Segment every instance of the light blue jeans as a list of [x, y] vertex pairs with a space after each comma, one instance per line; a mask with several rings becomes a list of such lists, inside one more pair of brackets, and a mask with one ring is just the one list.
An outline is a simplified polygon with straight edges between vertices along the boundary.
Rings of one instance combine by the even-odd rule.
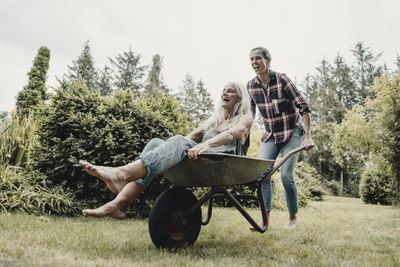
[[[280, 152], [282, 152], [282, 156], [284, 156], [290, 151], [300, 146], [302, 142], [303, 138], [303, 132], [299, 127], [295, 127], [289, 139], [286, 143], [276, 144], [274, 138], [272, 137], [269, 138], [266, 143], [261, 142], [259, 156], [262, 159], [269, 159], [276, 160], [276, 159]], [[281, 179], [285, 192], [287, 207], [290, 214], [296, 214], [298, 211], [297, 194], [297, 190], [293, 174], [295, 165], [297, 161], [299, 153], [296, 153], [289, 158], [281, 167]], [[271, 188], [271, 179], [268, 179], [263, 185], [262, 189], [266, 208], [267, 212], [271, 210], [272, 191]], [[273, 164], [264, 172], [263, 177], [267, 175], [272, 169]]]
[[149, 142], [144, 148], [141, 154], [138, 158], [142, 160], [146, 170], [146, 175], [141, 179], [135, 181], [146, 189], [149, 185], [155, 176], [159, 174], [183, 160], [187, 154], [187, 150], [197, 145], [197, 143], [180, 135], [177, 135], [170, 138], [165, 141], [161, 139], [156, 138], [149, 141]]

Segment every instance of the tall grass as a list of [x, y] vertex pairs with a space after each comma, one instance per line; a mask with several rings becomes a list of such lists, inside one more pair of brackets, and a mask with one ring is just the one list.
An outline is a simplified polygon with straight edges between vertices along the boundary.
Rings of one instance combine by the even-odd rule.
[[32, 115], [20, 119], [16, 112], [11, 112], [11, 117], [2, 121], [0, 125], [0, 211], [7, 212], [22, 211], [22, 212], [38, 214], [57, 214], [70, 215], [78, 213], [80, 209], [70, 193], [65, 192], [61, 187], [56, 187], [48, 188], [45, 184], [45, 178], [42, 174], [32, 171], [27, 168], [28, 162], [28, 154], [35, 140], [35, 130], [36, 124]]
[[13, 111], [10, 118], [3, 120], [0, 125], [0, 166], [24, 166], [27, 161], [27, 154], [31, 145], [33, 144], [34, 138], [35, 123], [32, 115], [30, 113], [28, 116], [21, 119], [15, 111]]

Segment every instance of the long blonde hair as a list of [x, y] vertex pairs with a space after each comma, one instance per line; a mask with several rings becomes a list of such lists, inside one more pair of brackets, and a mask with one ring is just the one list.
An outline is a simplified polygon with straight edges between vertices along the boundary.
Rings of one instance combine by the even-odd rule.
[[[250, 102], [248, 94], [243, 85], [237, 82], [229, 82], [224, 88], [231, 86], [236, 89], [237, 96], [241, 99], [234, 105], [234, 113], [233, 124], [237, 123], [237, 122], [242, 115], [249, 114], [251, 113], [250, 108]], [[201, 125], [206, 130], [212, 128], [216, 128], [219, 124], [225, 120], [224, 115], [224, 110], [222, 106], [222, 101], [220, 100], [217, 105], [214, 114]]]

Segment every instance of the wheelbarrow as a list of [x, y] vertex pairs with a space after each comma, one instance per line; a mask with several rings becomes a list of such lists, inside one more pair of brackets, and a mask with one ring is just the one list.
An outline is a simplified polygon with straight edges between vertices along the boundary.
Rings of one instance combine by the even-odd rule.
[[[193, 245], [197, 239], [201, 228], [209, 223], [212, 214], [213, 198], [224, 197], [228, 199], [248, 221], [257, 232], [264, 233], [268, 227], [268, 220], [262, 190], [262, 186], [279, 168], [284, 162], [294, 154], [305, 149], [305, 145], [288, 152], [272, 169], [267, 176], [261, 176], [274, 162], [274, 160], [264, 160], [242, 156], [221, 153], [217, 154], [201, 154], [197, 160], [191, 160], [187, 158], [162, 173], [174, 185], [160, 194], [151, 209], [149, 219], [149, 230], [152, 241], [157, 248], [175, 248]], [[262, 219], [262, 225], [258, 224], [243, 207], [238, 200], [244, 198], [259, 201]], [[257, 196], [251, 195], [234, 195], [227, 190], [227, 186], [250, 184], [255, 182], [257, 186]], [[209, 191], [198, 200], [187, 187], [212, 187]], [[201, 206], [208, 201], [208, 209], [206, 219], [202, 218]]]

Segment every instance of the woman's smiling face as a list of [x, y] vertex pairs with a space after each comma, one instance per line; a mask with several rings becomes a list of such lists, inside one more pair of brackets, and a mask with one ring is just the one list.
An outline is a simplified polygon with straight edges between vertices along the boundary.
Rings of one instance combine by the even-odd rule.
[[224, 89], [222, 94], [221, 97], [222, 103], [222, 107], [227, 108], [233, 107], [238, 101], [239, 103], [240, 98], [237, 93], [236, 90], [236, 88], [231, 85], [227, 85]]
[[251, 65], [256, 74], [260, 74], [265, 72], [268, 71], [270, 61], [264, 57], [260, 50], [253, 50], [250, 55], [250, 57]]

